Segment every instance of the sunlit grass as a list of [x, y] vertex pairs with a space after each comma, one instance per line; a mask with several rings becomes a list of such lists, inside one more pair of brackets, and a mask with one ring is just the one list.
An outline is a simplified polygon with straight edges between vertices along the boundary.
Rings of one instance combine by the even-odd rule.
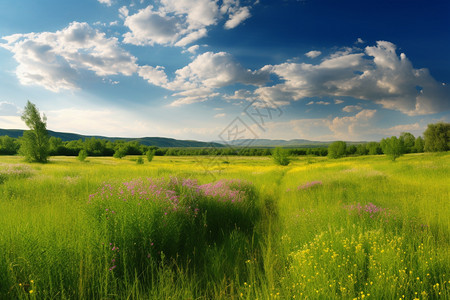
[[[252, 299], [259, 298], [386, 299], [397, 298], [418, 299], [448, 298], [450, 281], [450, 217], [449, 154], [413, 154], [404, 156], [393, 162], [382, 156], [369, 156], [331, 160], [319, 157], [303, 157], [293, 160], [288, 167], [276, 166], [269, 157], [230, 157], [211, 161], [211, 157], [155, 157], [151, 163], [135, 164], [136, 157], [114, 158], [88, 157], [86, 162], [80, 162], [74, 157], [52, 157], [49, 164], [26, 164], [20, 157], [0, 156], [0, 174], [4, 174], [0, 185], [0, 298], [49, 298], [156, 298], [237, 298]], [[164, 205], [139, 208], [125, 205], [116, 198], [103, 199], [97, 212], [89, 205], [90, 196], [107, 184], [118, 187], [125, 182], [150, 178], [168, 180], [172, 177], [189, 178], [201, 185], [227, 179], [237, 179], [252, 183], [256, 197], [248, 207], [219, 206], [205, 198], [195, 198], [205, 215], [198, 215], [203, 223], [174, 213], [164, 226]], [[121, 213], [120, 218], [103, 219], [105, 206]], [[219, 226], [229, 220], [234, 224], [252, 224], [246, 229]], [[208, 236], [208, 231], [200, 224], [213, 226], [217, 232]], [[151, 243], [161, 242], [153, 251]], [[164, 238], [176, 237], [173, 243]], [[178, 195], [187, 195], [184, 190]]]

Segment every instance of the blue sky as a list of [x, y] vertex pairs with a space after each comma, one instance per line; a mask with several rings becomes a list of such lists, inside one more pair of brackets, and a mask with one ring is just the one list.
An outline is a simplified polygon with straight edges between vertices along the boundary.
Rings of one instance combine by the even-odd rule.
[[48, 117], [48, 129], [82, 134], [131, 137], [157, 136], [208, 141], [222, 139], [251, 138], [330, 140], [377, 140], [406, 131], [420, 136], [429, 122], [450, 122], [450, 2], [445, 0], [434, 1], [416, 0], [367, 1], [283, 0], [277, 1], [251, 0], [170, 0], [150, 1], [90, 0], [70, 1], [42, 0], [4, 1], [0, 4], [0, 128], [26, 128], [19, 116], [28, 99]]

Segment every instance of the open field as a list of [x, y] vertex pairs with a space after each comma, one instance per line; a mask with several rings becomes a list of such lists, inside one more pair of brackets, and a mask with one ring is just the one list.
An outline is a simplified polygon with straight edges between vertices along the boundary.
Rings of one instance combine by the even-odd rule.
[[233, 157], [215, 162], [206, 173], [203, 166], [210, 164], [211, 157], [155, 157], [153, 162], [137, 165], [132, 156], [122, 159], [89, 157], [87, 162], [80, 162], [73, 157], [52, 157], [49, 164], [25, 164], [19, 156], [0, 156], [0, 299], [209, 299], [213, 298], [242, 299], [294, 298], [323, 299], [425, 299], [450, 299], [450, 153], [404, 155], [394, 163], [384, 156], [365, 156], [334, 160], [318, 157], [300, 157], [286, 167], [276, 166], [269, 157]]

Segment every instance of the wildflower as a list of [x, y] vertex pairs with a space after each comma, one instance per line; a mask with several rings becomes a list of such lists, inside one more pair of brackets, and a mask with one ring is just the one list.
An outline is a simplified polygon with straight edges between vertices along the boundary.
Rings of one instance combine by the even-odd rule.
[[311, 181], [313, 182], [308, 182], [302, 185], [297, 188], [299, 190], [304, 190], [312, 187], [318, 185], [322, 185], [322, 181]]
[[29, 294], [32, 294], [34, 291], [35, 290], [31, 290], [30, 289]]

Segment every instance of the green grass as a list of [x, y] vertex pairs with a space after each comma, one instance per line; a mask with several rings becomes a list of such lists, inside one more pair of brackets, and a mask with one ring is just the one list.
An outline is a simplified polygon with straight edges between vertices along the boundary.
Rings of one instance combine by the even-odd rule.
[[[450, 299], [450, 283], [450, 153], [429, 154], [407, 154], [393, 162], [382, 156], [366, 156], [334, 160], [306, 157], [293, 160], [289, 166], [276, 166], [269, 157], [228, 157], [225, 163], [220, 159], [211, 163], [211, 157], [154, 157], [153, 162], [137, 165], [135, 156], [121, 159], [90, 157], [84, 163], [69, 157], [52, 157], [49, 164], [26, 164], [20, 157], [0, 156], [0, 299], [225, 299], [309, 298], [316, 299], [415, 299]], [[241, 202], [224, 201], [220, 196], [196, 194], [196, 189], [183, 186], [182, 181], [170, 184], [170, 177], [185, 178], [198, 181], [197, 186], [222, 180], [237, 179], [251, 184], [235, 185], [231, 188], [245, 196]], [[176, 204], [163, 197], [145, 201], [136, 194], [126, 196], [128, 201], [123, 201], [120, 191], [125, 181], [146, 182], [148, 177], [161, 182], [161, 186], [177, 194]], [[111, 187], [110, 196], [99, 196], [104, 186]], [[147, 184], [140, 184], [140, 191], [149, 190]]]

